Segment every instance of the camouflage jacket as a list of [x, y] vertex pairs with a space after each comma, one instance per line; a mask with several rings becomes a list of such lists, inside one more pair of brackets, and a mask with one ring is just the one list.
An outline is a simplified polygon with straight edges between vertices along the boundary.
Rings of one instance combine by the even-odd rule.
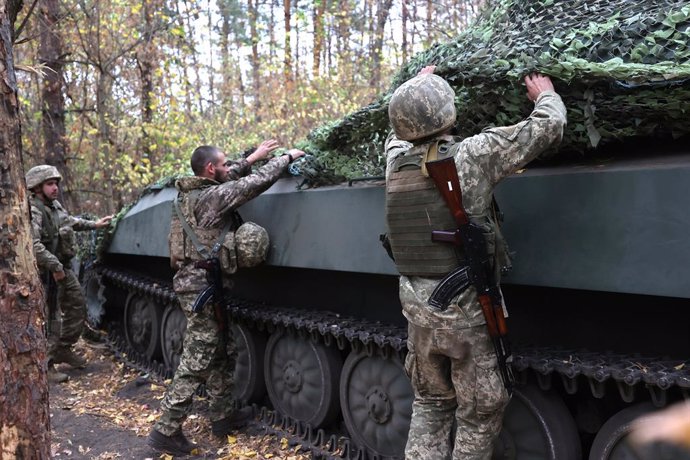
[[75, 251], [73, 231], [95, 230], [97, 222], [69, 215], [63, 206], [56, 200], [46, 204], [36, 196], [32, 196], [31, 205], [31, 214], [33, 247], [38, 267], [40, 271], [58, 272], [63, 270], [63, 265], [69, 262]]
[[[446, 139], [450, 144], [450, 151], [455, 160], [463, 193], [463, 204], [471, 218], [489, 215], [494, 187], [503, 179], [524, 166], [544, 151], [560, 142], [566, 123], [566, 109], [559, 95], [551, 91], [541, 93], [535, 104], [535, 108], [528, 118], [513, 126], [489, 128], [477, 135], [458, 141], [450, 136], [440, 136], [432, 140]], [[424, 327], [450, 329], [464, 328], [484, 324], [484, 319], [473, 286], [464, 291], [444, 313], [434, 310], [426, 303], [440, 279], [400, 276], [400, 298], [406, 318], [414, 324]], [[400, 156], [408, 153], [412, 145], [396, 138], [392, 132], [386, 142], [386, 153], [388, 166]]]
[[[232, 163], [228, 182], [221, 184], [211, 179], [195, 176], [181, 178], [177, 180], [176, 187], [180, 193], [184, 194], [196, 189], [203, 189], [196, 202], [194, 210], [197, 225], [202, 228], [215, 228], [222, 229], [228, 219], [232, 219], [232, 212], [242, 205], [262, 193], [278, 180], [289, 164], [289, 157], [281, 156], [272, 159], [263, 166], [250, 175], [251, 168], [248, 162], [244, 159]], [[177, 271], [173, 279], [174, 290], [179, 293], [199, 292], [207, 286], [206, 273], [203, 269], [196, 268], [191, 264], [187, 264]]]

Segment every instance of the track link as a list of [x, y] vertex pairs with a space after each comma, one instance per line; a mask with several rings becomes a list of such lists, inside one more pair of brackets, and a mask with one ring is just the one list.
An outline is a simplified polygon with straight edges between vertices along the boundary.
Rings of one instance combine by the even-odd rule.
[[[679, 390], [685, 395], [690, 387], [690, 362], [656, 357], [548, 348], [515, 347], [513, 366], [518, 383], [526, 383], [532, 374], [542, 390], [549, 390], [558, 379], [568, 394], [575, 394], [587, 386], [595, 398], [603, 398], [609, 385], [614, 383], [623, 402], [633, 402], [641, 390], [647, 390], [654, 404], [660, 408], [666, 404], [669, 390]], [[351, 349], [358, 352], [363, 350], [370, 356], [380, 351], [384, 357], [397, 354], [402, 360], [407, 352], [406, 345], [407, 333], [405, 328], [343, 316], [329, 312], [282, 308], [239, 299], [230, 299], [226, 307], [234, 321], [261, 331], [285, 330], [304, 338], [336, 347], [340, 350]], [[312, 452], [315, 457], [361, 460], [381, 458], [376, 454], [355, 446], [349, 438], [338, 433], [329, 433], [283, 415], [266, 407], [257, 407], [261, 424], [267, 431], [287, 437], [291, 444], [299, 444]], [[149, 297], [165, 305], [177, 301], [171, 284], [122, 270], [103, 267], [94, 267], [102, 276], [120, 288]], [[114, 329], [109, 333], [109, 342], [116, 356], [132, 367], [162, 379], [171, 378], [172, 370], [157, 362], [149, 362], [128, 348], [122, 335]]]

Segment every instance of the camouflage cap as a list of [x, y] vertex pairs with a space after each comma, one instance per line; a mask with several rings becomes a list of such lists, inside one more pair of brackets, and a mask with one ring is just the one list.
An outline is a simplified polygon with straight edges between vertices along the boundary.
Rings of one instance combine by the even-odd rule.
[[246, 222], [238, 228], [235, 234], [235, 243], [238, 267], [254, 267], [265, 261], [267, 257], [269, 248], [269, 237], [266, 229], [253, 222]]
[[390, 101], [388, 109], [389, 118], [396, 135], [399, 139], [410, 141], [427, 137], [445, 130], [454, 125], [456, 118], [456, 111], [454, 101], [455, 93], [446, 80], [436, 74], [423, 74], [410, 79], [397, 88]]
[[28, 190], [30, 190], [48, 180], [53, 179], [62, 180], [62, 177], [56, 167], [49, 165], [39, 165], [33, 167], [27, 172], [25, 177]]

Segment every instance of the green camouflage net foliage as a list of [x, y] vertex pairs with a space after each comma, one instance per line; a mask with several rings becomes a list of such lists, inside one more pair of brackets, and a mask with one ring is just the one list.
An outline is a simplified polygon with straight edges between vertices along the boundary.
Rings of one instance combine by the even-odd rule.
[[[527, 73], [538, 71], [551, 76], [568, 109], [568, 126], [559, 151], [583, 154], [607, 142], [641, 136], [676, 138], [690, 132], [690, 4], [683, 0], [496, 0], [489, 3], [473, 26], [448, 43], [439, 44], [417, 55], [395, 77], [390, 89], [375, 102], [332, 124], [315, 129], [301, 147], [314, 155], [319, 166], [312, 165], [303, 172], [315, 185], [330, 183], [333, 178], [381, 175], [384, 168], [383, 145], [389, 129], [387, 106], [393, 91], [427, 65], [436, 64], [436, 73], [446, 78], [455, 89], [458, 114], [457, 133], [464, 138], [478, 133], [485, 127], [515, 124], [529, 114], [533, 106], [527, 99], [522, 80]], [[326, 176], [311, 175], [315, 171], [328, 171]]]

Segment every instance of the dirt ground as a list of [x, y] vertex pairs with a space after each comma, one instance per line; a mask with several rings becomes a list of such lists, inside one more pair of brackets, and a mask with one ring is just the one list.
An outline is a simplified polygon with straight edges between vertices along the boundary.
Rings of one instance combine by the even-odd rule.
[[[107, 349], [80, 341], [75, 348], [90, 361], [84, 370], [72, 369], [66, 365], [59, 365], [58, 369], [71, 377], [67, 383], [50, 385], [50, 407], [52, 436], [51, 449], [52, 457], [56, 459], [160, 459], [171, 460], [171, 456], [161, 455], [147, 446], [146, 437], [159, 413], [159, 404], [165, 390], [165, 382], [157, 382], [117, 361]], [[236, 433], [226, 439], [218, 439], [211, 435], [209, 420], [204, 416], [207, 405], [205, 399], [197, 397], [194, 403], [194, 410], [184, 425], [184, 431], [188, 438], [199, 445], [197, 455], [188, 458], [238, 460], [263, 459], [305, 460], [311, 456], [299, 452], [299, 446], [289, 446], [287, 440], [264, 434], [255, 426]]]

